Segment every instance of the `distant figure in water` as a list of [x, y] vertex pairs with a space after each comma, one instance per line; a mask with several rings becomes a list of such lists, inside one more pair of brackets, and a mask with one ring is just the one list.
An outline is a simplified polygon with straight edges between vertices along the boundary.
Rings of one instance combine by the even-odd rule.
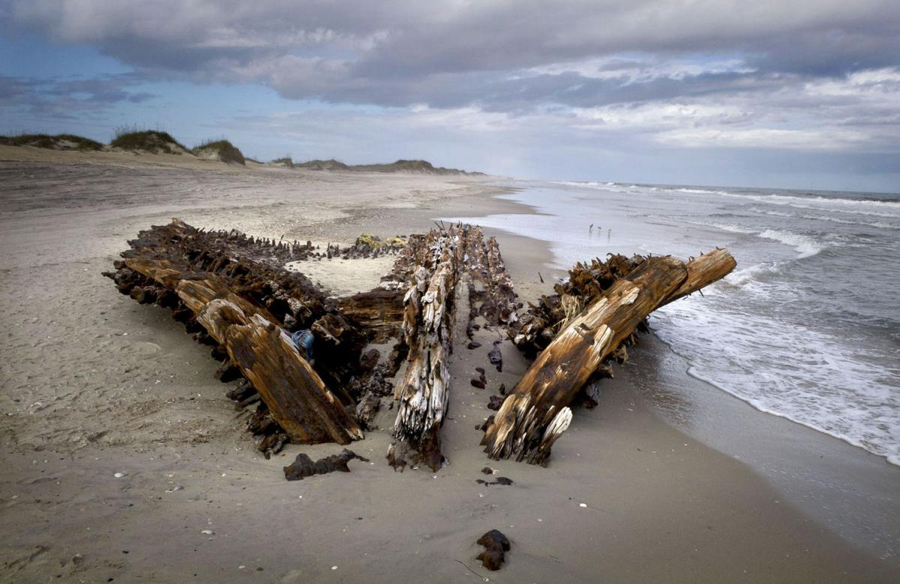
[[308, 329], [303, 329], [292, 333], [285, 330], [285, 332], [289, 337], [302, 356], [312, 365], [314, 362], [313, 349], [314, 337], [313, 333]]
[[590, 224], [589, 229], [589, 233], [591, 233], [592, 235], [593, 229], [593, 224]]
[[608, 231], [608, 236], [607, 241], [609, 242], [611, 238], [611, 228], [609, 228]]

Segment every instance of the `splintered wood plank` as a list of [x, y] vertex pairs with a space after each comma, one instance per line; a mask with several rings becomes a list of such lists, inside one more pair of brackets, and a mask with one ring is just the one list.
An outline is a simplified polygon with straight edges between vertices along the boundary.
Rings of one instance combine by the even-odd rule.
[[493, 423], [487, 429], [482, 443], [489, 457], [497, 459], [514, 456], [520, 461], [527, 458], [530, 463], [543, 464], [549, 455], [552, 444], [569, 425], [571, 414], [568, 406], [591, 376], [611, 353], [661, 303], [681, 287], [688, 275], [688, 270], [682, 262], [669, 256], [646, 259], [626, 277], [615, 282], [603, 296], [586, 308], [566, 326], [537, 358], [500, 409]]

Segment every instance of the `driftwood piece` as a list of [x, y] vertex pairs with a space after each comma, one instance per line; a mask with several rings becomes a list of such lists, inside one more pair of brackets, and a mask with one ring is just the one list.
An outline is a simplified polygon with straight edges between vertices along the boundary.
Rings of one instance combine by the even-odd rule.
[[538, 357], [500, 408], [493, 423], [487, 429], [482, 442], [489, 457], [496, 459], [514, 456], [520, 461], [525, 459], [534, 464], [545, 464], [553, 444], [568, 427], [573, 417], [569, 405], [584, 385], [604, 362], [651, 312], [672, 299], [685, 295], [721, 278], [733, 269], [735, 262], [725, 250], [717, 250], [690, 263], [687, 268], [681, 261], [668, 257], [643, 259], [626, 277], [616, 279], [596, 301], [567, 322], [562, 330]]
[[500, 396], [492, 395], [494, 396], [490, 396], [489, 401], [487, 405], [488, 409], [492, 410], [497, 411], [501, 408], [505, 398]]
[[506, 477], [500, 476], [494, 481], [489, 481], [482, 479], [476, 479], [475, 483], [487, 486], [496, 485], [508, 486], [514, 484], [513, 480]]

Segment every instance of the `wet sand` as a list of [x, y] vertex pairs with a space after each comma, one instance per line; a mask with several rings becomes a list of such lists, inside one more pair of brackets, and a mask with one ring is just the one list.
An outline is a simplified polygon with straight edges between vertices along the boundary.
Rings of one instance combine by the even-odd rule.
[[[212, 378], [217, 364], [164, 309], [137, 305], [100, 275], [139, 229], [177, 217], [200, 227], [240, 229], [256, 236], [349, 243], [361, 232], [385, 236], [428, 230], [434, 217], [510, 212], [522, 208], [490, 196], [500, 191], [480, 178], [346, 174], [235, 167], [163, 157], [65, 155], [0, 146], [0, 313], [5, 327], [0, 339], [0, 435], [3, 441], [0, 481], [0, 581], [136, 582], [321, 582], [474, 581], [486, 577], [495, 582], [666, 581], [670, 582], [895, 581], [900, 573], [896, 558], [882, 558], [851, 543], [789, 501], [768, 480], [731, 455], [706, 446], [671, 423], [644, 385], [621, 377], [605, 390], [601, 408], [577, 411], [571, 428], [555, 446], [548, 469], [485, 458], [475, 426], [491, 414], [485, 403], [501, 382], [510, 388], [528, 365], [516, 352], [504, 353], [504, 373], [488, 369], [488, 391], [468, 385], [475, 366], [486, 366], [488, 345], [473, 351], [457, 346], [451, 362], [451, 403], [442, 438], [450, 464], [435, 474], [423, 469], [394, 473], [384, 459], [390, 431], [375, 431], [351, 447], [373, 463], [350, 462], [351, 472], [285, 482], [281, 469], [301, 451], [315, 458], [341, 451], [339, 445], [289, 446], [284, 454], [265, 461], [242, 430], [243, 418], [223, 395], [229, 387]], [[537, 242], [496, 232], [510, 271], [525, 300], [550, 290], [549, 250]], [[506, 533], [514, 545], [502, 570], [490, 574], [475, 561], [477, 537], [494, 527]], [[514, 480], [511, 486], [477, 485], [485, 465]], [[344, 291], [353, 287], [355, 270], [334, 266]], [[652, 358], [637, 356], [628, 371], [656, 365]], [[392, 411], [379, 420], [389, 430]], [[894, 498], [884, 508], [897, 510]]]

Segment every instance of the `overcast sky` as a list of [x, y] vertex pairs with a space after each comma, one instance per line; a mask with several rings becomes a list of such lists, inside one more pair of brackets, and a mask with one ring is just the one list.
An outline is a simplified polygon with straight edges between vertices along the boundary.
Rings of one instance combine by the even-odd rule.
[[334, 156], [352, 164], [424, 157], [437, 164], [526, 178], [833, 189], [900, 191], [900, 0], [708, 0], [480, 1], [94, 0], [0, 0], [0, 132], [74, 132], [108, 142], [115, 126], [135, 124], [165, 129], [190, 146], [210, 137], [228, 137], [248, 155], [269, 159], [288, 154], [297, 159]]

